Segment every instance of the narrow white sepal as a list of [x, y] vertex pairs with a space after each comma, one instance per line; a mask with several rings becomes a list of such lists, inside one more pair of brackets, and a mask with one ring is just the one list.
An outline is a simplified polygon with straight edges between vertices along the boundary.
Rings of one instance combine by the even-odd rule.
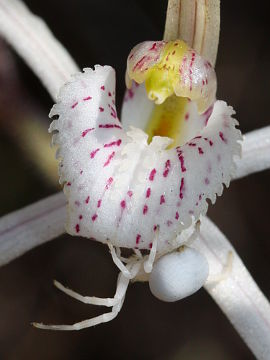
[[[257, 359], [264, 360], [269, 359], [270, 347], [270, 304], [253, 279], [230, 243], [217, 227], [207, 218], [202, 218], [199, 237], [194, 242], [192, 246], [203, 254], [206, 258], [209, 264], [209, 282], [206, 282], [205, 288], [217, 303], [255, 355]], [[221, 276], [227, 264], [228, 255], [232, 254], [232, 265], [226, 271], [226, 276]], [[214, 277], [218, 278], [221, 274], [220, 280], [213, 283], [210, 279]]]
[[25, 61], [41, 81], [52, 97], [55, 100], [60, 87], [69, 79], [71, 74], [78, 72], [78, 68], [71, 56], [59, 41], [53, 35], [43, 20], [30, 12], [23, 2], [16, 0], [0, 0], [0, 33], [3, 37], [17, 52]]
[[269, 126], [256, 130], [255, 130], [244, 135], [244, 139], [242, 147], [242, 159], [235, 159], [236, 166], [236, 170], [234, 178], [236, 179], [270, 168], [270, 126]]
[[20, 210], [15, 211], [5, 216], [0, 219], [0, 266], [4, 265], [18, 257], [23, 255], [24, 253], [41, 244], [58, 237], [65, 232], [64, 225], [66, 216], [65, 209], [65, 198], [62, 192], [59, 193], [41, 200]]

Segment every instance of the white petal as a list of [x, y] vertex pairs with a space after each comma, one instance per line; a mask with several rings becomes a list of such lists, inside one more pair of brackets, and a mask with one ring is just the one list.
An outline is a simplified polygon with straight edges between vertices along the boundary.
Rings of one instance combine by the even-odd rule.
[[[47, 204], [50, 204], [51, 197], [46, 198], [38, 202], [32, 204], [27, 207], [22, 209], [17, 212], [8, 214], [0, 219], [0, 252], [1, 256], [0, 265], [7, 263], [12, 260], [35, 247], [41, 244], [40, 239], [44, 243], [64, 233], [64, 226], [63, 222], [65, 217], [65, 209], [62, 191], [53, 196], [62, 199], [63, 205], [59, 205], [58, 216], [55, 215], [51, 208], [47, 211]], [[270, 134], [270, 128], [266, 127], [259, 130], [245, 134], [243, 145], [243, 158], [236, 161], [236, 175], [239, 176], [239, 171], [242, 177], [251, 173], [264, 170], [270, 168], [270, 156], [269, 152]], [[185, 243], [192, 233], [192, 229], [189, 228], [181, 233], [181, 238], [177, 239], [176, 246]], [[247, 141], [252, 143], [254, 147], [257, 143], [260, 156], [258, 161], [258, 155], [257, 151], [253, 151], [249, 152], [249, 148], [245, 145]], [[267, 134], [264, 142], [258, 142], [261, 138], [260, 134]], [[8, 227], [15, 230], [11, 235], [6, 231]], [[34, 236], [29, 236], [29, 232], [34, 230]], [[184, 233], [187, 233], [186, 237], [182, 240]], [[46, 231], [42, 228], [42, 224], [46, 227]], [[48, 229], [54, 229], [51, 234]], [[250, 169], [250, 163], [254, 165]], [[249, 162], [245, 161], [248, 156]], [[28, 210], [29, 206], [31, 209], [30, 213]], [[9, 249], [7, 253], [5, 249]], [[130, 168], [127, 165], [126, 169]], [[17, 225], [19, 229], [17, 232]]]
[[223, 102], [216, 102], [207, 126], [201, 131], [200, 135], [184, 145], [175, 149], [164, 150], [164, 140], [154, 139], [153, 146], [147, 144], [146, 136], [141, 130], [133, 129], [126, 134], [116, 116], [114, 104], [114, 90], [115, 84], [114, 71], [109, 67], [98, 67], [94, 70], [86, 69], [84, 74], [77, 75], [73, 81], [62, 88], [58, 103], [53, 109], [53, 114], [58, 113], [60, 118], [53, 122], [52, 129], [60, 132], [54, 136], [54, 142], [60, 146], [58, 156], [62, 159], [60, 167], [61, 180], [66, 183], [65, 190], [69, 204], [69, 219], [67, 227], [68, 232], [106, 242], [109, 238], [115, 246], [150, 249], [156, 226], [160, 226], [160, 239], [157, 250], [170, 247], [179, 232], [190, 225], [193, 218], [198, 219], [201, 214], [206, 214], [208, 197], [215, 202], [216, 194], [222, 193], [222, 184], [230, 181], [233, 168], [233, 158], [239, 151], [240, 131], [235, 129], [236, 121], [230, 117], [234, 111]]
[[121, 114], [121, 121], [125, 130], [128, 130], [130, 126], [135, 126], [141, 129], [145, 129], [146, 125], [155, 106], [154, 102], [148, 99], [144, 83], [140, 85], [132, 81], [132, 85], [131, 89], [127, 89], [124, 98]]
[[[125, 130], [127, 130], [132, 126], [136, 126], [146, 131], [149, 120], [153, 116], [156, 106], [153, 101], [148, 99], [144, 84], [139, 85], [133, 82], [131, 89], [127, 89], [122, 107], [121, 118], [121, 122]], [[181, 122], [181, 130], [177, 138], [177, 144], [183, 144], [198, 134], [206, 125], [213, 108], [211, 107], [203, 113], [199, 115], [196, 103], [192, 101], [186, 103], [185, 109], [183, 110], [183, 114], [179, 115], [183, 117]]]

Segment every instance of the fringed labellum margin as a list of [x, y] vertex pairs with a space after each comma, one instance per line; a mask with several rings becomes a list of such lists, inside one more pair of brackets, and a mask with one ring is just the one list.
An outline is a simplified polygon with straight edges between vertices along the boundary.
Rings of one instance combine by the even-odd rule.
[[[129, 279], [149, 274], [154, 266], [160, 272], [161, 260], [186, 243], [192, 233], [196, 222], [208, 210], [207, 198], [214, 203], [217, 195], [221, 195], [224, 183], [228, 187], [234, 168], [234, 156], [239, 155], [241, 134], [236, 128], [237, 121], [232, 118], [233, 110], [222, 101], [215, 101], [216, 80], [213, 68], [183, 42], [178, 40], [173, 42], [147, 42], [137, 45], [128, 57], [127, 70], [127, 81], [130, 88], [124, 103], [122, 123], [118, 120], [115, 105], [115, 71], [109, 66], [95, 66], [95, 70], [85, 69], [61, 88], [57, 103], [49, 115], [59, 117], [51, 123], [50, 131], [54, 133], [52, 142], [58, 146], [57, 156], [60, 160], [60, 180], [64, 185], [64, 191], [68, 200], [68, 233], [94, 239], [108, 244], [114, 261], [121, 271], [117, 287], [117, 295], [112, 299], [87, 298], [90, 304], [113, 306], [112, 312], [84, 322], [72, 325], [48, 326], [40, 324], [35, 325], [47, 329], [73, 330], [111, 320], [120, 311]], [[180, 295], [172, 298], [176, 300], [196, 291], [206, 281], [207, 273], [204, 261], [196, 253], [193, 263], [203, 269], [205, 275], [196, 286], [191, 285]], [[141, 95], [147, 96], [157, 104], [146, 111], [148, 117], [137, 121]], [[128, 259], [123, 258], [120, 251], [121, 247], [134, 249], [134, 255]], [[190, 268], [181, 266], [181, 256], [172, 256], [179, 261], [174, 268], [177, 273]], [[57, 284], [60, 289], [83, 302], [82, 296]], [[150, 250], [148, 255], [143, 256], [139, 250]], [[132, 127], [128, 131], [124, 130], [132, 119]], [[191, 258], [193, 253], [189, 251], [186, 258]], [[196, 274], [193, 266], [190, 274]], [[183, 264], [189, 261], [183, 257]], [[185, 247], [180, 248], [185, 255]]]

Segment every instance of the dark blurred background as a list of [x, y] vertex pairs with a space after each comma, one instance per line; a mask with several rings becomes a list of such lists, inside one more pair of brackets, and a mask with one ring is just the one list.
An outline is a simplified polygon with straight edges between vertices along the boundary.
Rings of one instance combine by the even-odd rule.
[[[78, 332], [44, 332], [30, 327], [30, 321], [42, 321], [46, 323], [73, 323], [103, 313], [104, 308], [84, 305], [68, 297], [53, 287], [51, 279], [57, 279], [82, 294], [108, 297], [113, 295], [118, 271], [114, 265], [106, 247], [86, 239], [65, 235], [35, 249], [0, 269], [0, 359], [141, 359], [201, 360], [253, 359], [252, 355], [229, 322], [206, 292], [202, 290], [181, 302], [169, 304], [161, 302], [152, 296], [146, 284], [136, 283], [129, 287], [123, 308], [118, 317], [112, 322]], [[140, 41], [162, 39], [167, 1], [119, 0], [115, 1], [103, 0], [53, 0], [42, 1], [26, 0], [33, 12], [43, 17], [56, 36], [67, 48], [81, 67], [92, 66], [97, 63], [113, 65], [117, 73], [117, 103], [119, 112], [124, 91], [124, 75], [126, 58], [131, 48]], [[35, 150], [31, 144], [41, 140], [31, 136], [25, 137], [23, 128], [30, 122], [38, 127], [47, 127], [49, 123], [47, 117], [52, 101], [37, 79], [20, 59], [4, 43], [0, 41], [0, 137], [1, 191], [0, 211], [2, 215], [19, 208], [55, 192], [59, 189], [54, 171], [46, 175], [29, 156], [30, 151], [35, 160]], [[225, 100], [235, 108], [243, 133], [269, 124], [269, 70], [270, 66], [268, 1], [244, 1], [222, 0], [220, 45], [216, 68], [218, 79], [218, 98]], [[232, 183], [208, 214], [229, 238], [266, 296], [270, 299], [269, 265], [270, 247], [269, 210], [270, 196], [269, 192], [270, 172], [266, 171]]]

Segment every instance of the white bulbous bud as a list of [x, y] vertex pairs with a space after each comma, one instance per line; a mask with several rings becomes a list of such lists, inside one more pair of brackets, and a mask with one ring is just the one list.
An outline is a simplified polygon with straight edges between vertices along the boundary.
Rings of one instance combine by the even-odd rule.
[[163, 301], [172, 302], [182, 299], [198, 291], [204, 284], [208, 276], [209, 270], [208, 262], [203, 255], [194, 249], [186, 247], [184, 247], [182, 251], [169, 253], [161, 257], [155, 264], [149, 278], [149, 283], [150, 289], [154, 296]]

